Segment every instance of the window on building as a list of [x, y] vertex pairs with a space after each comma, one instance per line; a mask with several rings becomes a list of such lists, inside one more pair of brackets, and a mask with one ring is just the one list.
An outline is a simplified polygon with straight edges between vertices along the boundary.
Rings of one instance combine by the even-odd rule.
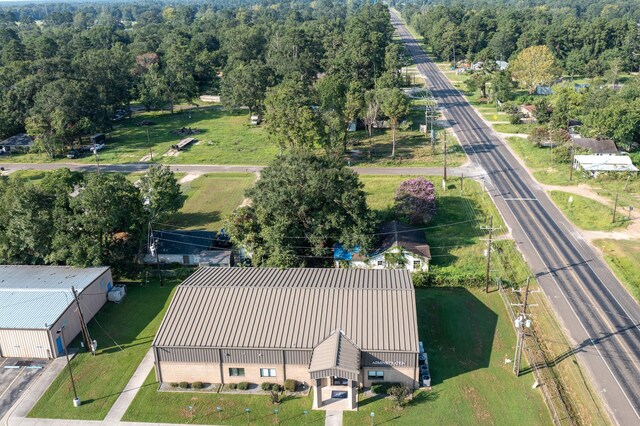
[[380, 266], [384, 266], [384, 261], [380, 260], [378, 262], [377, 260], [377, 265]]
[[384, 371], [379, 371], [369, 370], [368, 373], [368, 379], [371, 380], [384, 380]]
[[260, 371], [260, 376], [263, 377], [276, 377], [276, 369], [274, 368], [261, 368]]
[[420, 269], [421, 265], [421, 261], [419, 260], [414, 260], [413, 263], [413, 269]]
[[229, 376], [245, 376], [245, 372], [244, 368], [229, 368]]

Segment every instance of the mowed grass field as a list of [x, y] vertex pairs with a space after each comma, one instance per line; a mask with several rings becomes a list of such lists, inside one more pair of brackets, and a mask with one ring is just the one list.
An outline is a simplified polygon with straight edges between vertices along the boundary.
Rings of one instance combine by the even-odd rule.
[[470, 425], [479, 424], [505, 424], [548, 425], [552, 422], [539, 390], [530, 388], [534, 379], [530, 374], [516, 378], [512, 372], [512, 364], [504, 365], [504, 357], [512, 358], [515, 345], [515, 334], [499, 294], [459, 288], [416, 289], [419, 333], [425, 344], [430, 363], [433, 389], [429, 391], [419, 390], [414, 395], [414, 400], [402, 411], [395, 410], [391, 400], [361, 395], [358, 412], [344, 412], [344, 425], [370, 425], [370, 413], [375, 412], [375, 424], [421, 425], [432, 424]]
[[183, 208], [168, 220], [168, 225], [182, 229], [197, 229], [218, 231], [224, 226], [225, 218], [237, 207], [243, 202], [245, 190], [253, 185], [256, 175], [249, 173], [216, 173], [203, 175], [192, 181], [182, 184], [182, 191], [185, 201]]
[[[61, 372], [34, 407], [28, 417], [93, 420], [100, 420], [104, 418], [130, 379], [138, 365], [150, 347], [175, 287], [181, 281], [176, 278], [167, 278], [162, 289], [157, 279], [150, 280], [146, 283], [132, 283], [128, 285], [128, 294], [120, 304], [107, 303], [89, 323], [90, 336], [98, 342], [98, 350], [95, 357], [83, 350], [72, 359], [71, 364], [78, 394], [83, 403], [78, 409], [72, 406], [73, 393], [67, 369]], [[70, 348], [79, 347], [79, 338], [70, 343]]]
[[[627, 227], [629, 223], [626, 216], [622, 213], [618, 214], [615, 222], [612, 222], [613, 217], [612, 210], [610, 207], [586, 197], [561, 191], [550, 191], [549, 195], [556, 205], [568, 218], [573, 223], [581, 229], [608, 231]], [[572, 201], [569, 203], [570, 196]]]

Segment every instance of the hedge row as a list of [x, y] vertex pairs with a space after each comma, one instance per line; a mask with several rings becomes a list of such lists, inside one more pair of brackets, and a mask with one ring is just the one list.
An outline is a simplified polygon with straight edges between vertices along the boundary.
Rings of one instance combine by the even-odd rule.
[[484, 287], [485, 277], [483, 272], [456, 271], [454, 268], [440, 268], [436, 266], [431, 266], [429, 272], [415, 272], [412, 276], [412, 280], [415, 287]]
[[178, 383], [174, 382], [170, 384], [172, 388], [189, 389], [189, 388], [196, 389], [201, 389], [205, 388], [203, 382], [197, 381], [192, 383], [184, 382], [184, 381]]
[[373, 393], [378, 395], [382, 394], [387, 395], [390, 388], [397, 386], [402, 386], [402, 384], [400, 383], [386, 382], [376, 382], [371, 384], [371, 389]]

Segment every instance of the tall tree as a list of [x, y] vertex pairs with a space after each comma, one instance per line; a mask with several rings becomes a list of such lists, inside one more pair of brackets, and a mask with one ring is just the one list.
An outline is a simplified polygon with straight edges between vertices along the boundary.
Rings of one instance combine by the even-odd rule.
[[178, 211], [184, 204], [184, 199], [181, 194], [180, 186], [174, 174], [168, 166], [158, 165], [153, 165], [148, 171], [140, 180], [139, 188], [143, 198], [144, 209], [149, 221], [151, 222], [164, 220], [165, 218]]
[[396, 150], [396, 135], [401, 119], [409, 113], [410, 109], [410, 105], [409, 100], [405, 94], [399, 89], [383, 89], [378, 91], [378, 95], [380, 99], [380, 106], [381, 112], [389, 118], [390, 124], [392, 131], [392, 150], [391, 157], [394, 158]]
[[239, 207], [233, 214], [227, 227], [233, 240], [252, 254], [252, 263], [256, 266], [289, 267], [329, 265], [332, 259], [332, 249], [335, 243], [340, 242], [346, 245], [367, 248], [371, 242], [371, 234], [375, 225], [371, 211], [367, 207], [363, 186], [355, 172], [345, 167], [341, 158], [317, 157], [305, 154], [296, 154], [279, 158], [262, 171], [261, 178], [245, 195], [253, 200], [251, 207]]
[[518, 54], [511, 62], [509, 68], [514, 79], [531, 94], [535, 92], [536, 86], [541, 85], [550, 84], [559, 74], [559, 70], [556, 64], [555, 58], [547, 46], [533, 46], [525, 49]]
[[320, 118], [310, 93], [310, 88], [305, 87], [303, 83], [286, 80], [280, 84], [267, 90], [265, 102], [265, 117], [267, 125], [267, 130], [271, 138], [277, 142], [282, 149], [288, 148], [293, 149], [308, 149], [323, 143], [323, 134]]

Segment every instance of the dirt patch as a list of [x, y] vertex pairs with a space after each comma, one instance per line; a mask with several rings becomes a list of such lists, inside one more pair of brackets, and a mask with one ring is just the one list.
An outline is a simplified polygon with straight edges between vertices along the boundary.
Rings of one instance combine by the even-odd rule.
[[190, 182], [196, 179], [202, 175], [201, 173], [189, 173], [180, 179], [178, 183], [183, 184], [189, 183]]
[[177, 150], [172, 148], [167, 151], [167, 152], [162, 155], [165, 157], [176, 157], [178, 156], [180, 152]]

